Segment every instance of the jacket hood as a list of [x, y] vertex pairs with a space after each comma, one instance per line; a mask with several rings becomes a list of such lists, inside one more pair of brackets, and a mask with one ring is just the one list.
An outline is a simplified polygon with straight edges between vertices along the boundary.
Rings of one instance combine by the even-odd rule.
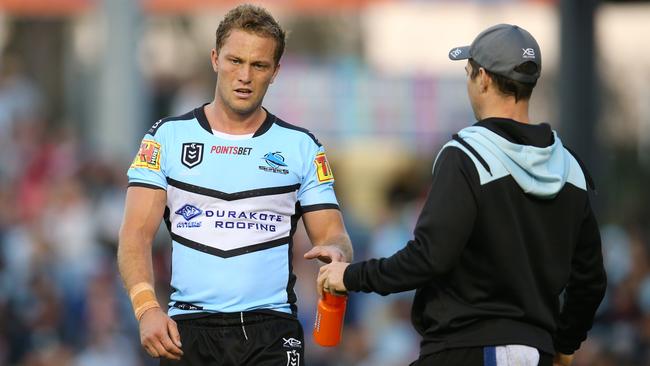
[[553, 143], [546, 147], [538, 147], [513, 143], [484, 127], [478, 126], [471, 126], [460, 131], [458, 135], [472, 145], [478, 144], [489, 151], [499, 160], [525, 193], [541, 198], [554, 198], [564, 186], [570, 173], [570, 158], [557, 135], [553, 130]]

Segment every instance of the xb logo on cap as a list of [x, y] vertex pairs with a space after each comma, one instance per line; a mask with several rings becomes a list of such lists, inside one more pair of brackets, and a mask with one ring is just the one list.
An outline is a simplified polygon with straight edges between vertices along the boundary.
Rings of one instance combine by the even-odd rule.
[[522, 55], [523, 58], [535, 58], [535, 52], [533, 48], [527, 48], [523, 49], [522, 47], [523, 54]]

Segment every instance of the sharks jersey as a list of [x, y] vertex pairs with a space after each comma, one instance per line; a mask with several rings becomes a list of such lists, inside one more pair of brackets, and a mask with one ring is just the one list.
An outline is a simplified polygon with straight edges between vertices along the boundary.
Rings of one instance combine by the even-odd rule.
[[313, 135], [306, 130], [291, 125], [269, 113], [258, 131], [250, 138], [232, 140], [213, 134], [203, 109], [199, 107], [183, 116], [163, 119], [155, 123], [147, 133], [128, 172], [129, 186], [141, 186], [167, 190], [167, 203], [164, 218], [172, 238], [172, 271], [169, 316], [199, 313], [269, 310], [296, 315], [294, 290], [295, 276], [292, 272], [292, 236], [301, 213], [323, 209], [339, 209], [333, 188], [334, 178], [323, 148]]

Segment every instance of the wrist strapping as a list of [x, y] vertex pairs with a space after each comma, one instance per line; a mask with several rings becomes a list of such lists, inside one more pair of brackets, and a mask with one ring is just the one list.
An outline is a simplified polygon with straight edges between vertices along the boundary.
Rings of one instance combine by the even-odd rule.
[[156, 307], [161, 308], [156, 298], [155, 293], [153, 288], [148, 282], [142, 282], [135, 285], [130, 289], [129, 294], [130, 299], [132, 304], [136, 319], [139, 321], [144, 313], [148, 310]]

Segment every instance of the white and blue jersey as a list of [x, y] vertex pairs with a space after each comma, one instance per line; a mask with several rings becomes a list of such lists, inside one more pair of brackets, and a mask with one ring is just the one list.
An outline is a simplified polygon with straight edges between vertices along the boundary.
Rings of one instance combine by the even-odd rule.
[[287, 123], [267, 112], [267, 118], [251, 138], [229, 139], [212, 132], [202, 106], [182, 116], [163, 119], [155, 123], [147, 133], [128, 172], [129, 186], [141, 186], [167, 190], [167, 205], [164, 218], [172, 238], [172, 272], [169, 316], [197, 313], [230, 312], [269, 310], [296, 315], [294, 290], [295, 276], [292, 272], [292, 236], [301, 213], [323, 209], [339, 209], [333, 188], [334, 178], [321, 145], [310, 132]]

